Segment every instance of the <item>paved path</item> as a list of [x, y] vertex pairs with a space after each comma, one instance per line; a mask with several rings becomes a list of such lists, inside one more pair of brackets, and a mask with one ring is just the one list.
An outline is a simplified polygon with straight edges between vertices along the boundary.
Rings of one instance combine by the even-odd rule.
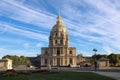
[[97, 72], [93, 72], [95, 73], [106, 76], [113, 78], [117, 80], [120, 80], [120, 72], [105, 72], [95, 71]]
[[[84, 69], [79, 68], [81, 69], [71, 68], [59, 68], [61, 69], [56, 69], [56, 70], [69, 71], [82, 72], [91, 72], [96, 73], [101, 75], [106, 76], [113, 78], [117, 80], [120, 80], [120, 71], [116, 72], [115, 71], [117, 70], [107, 70], [95, 71], [91, 71], [91, 69], [86, 70], [88, 69], [86, 68], [82, 68]], [[113, 71], [114, 71], [114, 72], [113, 73]]]

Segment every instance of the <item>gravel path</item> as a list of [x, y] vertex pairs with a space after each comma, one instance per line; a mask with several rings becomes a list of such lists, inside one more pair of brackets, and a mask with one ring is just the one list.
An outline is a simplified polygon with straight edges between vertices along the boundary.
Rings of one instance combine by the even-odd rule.
[[117, 80], [120, 80], [120, 72], [106, 72], [94, 71], [94, 73], [95, 73], [106, 76], [113, 78]]

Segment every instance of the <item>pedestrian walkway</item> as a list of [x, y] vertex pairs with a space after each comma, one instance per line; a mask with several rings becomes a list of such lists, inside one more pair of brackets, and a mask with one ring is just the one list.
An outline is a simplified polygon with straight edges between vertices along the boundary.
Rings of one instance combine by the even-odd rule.
[[95, 73], [109, 77], [113, 78], [117, 80], [120, 80], [120, 72], [106, 72], [94, 71], [94, 73]]
[[66, 68], [58, 68], [53, 70], [64, 71], [68, 71], [81, 72], [91, 72], [99, 74], [105, 76], [113, 78], [113, 79], [120, 80], [120, 70], [118, 69], [119, 70], [113, 69], [108, 69], [96, 71], [92, 71], [95, 69], [89, 68], [68, 68], [64, 67]]

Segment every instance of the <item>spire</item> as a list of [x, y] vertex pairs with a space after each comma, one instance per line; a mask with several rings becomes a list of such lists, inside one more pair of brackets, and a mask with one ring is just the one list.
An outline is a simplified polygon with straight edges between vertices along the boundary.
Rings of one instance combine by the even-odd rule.
[[60, 16], [60, 8], [58, 11], [58, 16]]
[[62, 21], [60, 15], [60, 9], [58, 12], [57, 23], [62, 23]]

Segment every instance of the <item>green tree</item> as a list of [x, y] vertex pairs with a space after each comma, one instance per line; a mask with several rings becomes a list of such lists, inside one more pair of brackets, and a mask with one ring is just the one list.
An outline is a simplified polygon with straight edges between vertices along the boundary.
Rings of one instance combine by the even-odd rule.
[[93, 59], [97, 58], [95, 59], [98, 60], [103, 57], [106, 58], [107, 58], [107, 55], [96, 54], [92, 56], [92, 60]]
[[19, 65], [23, 64], [26, 65], [30, 65], [30, 61], [24, 56], [19, 56], [21, 57], [14, 55], [7, 55], [2, 58], [8, 58], [12, 60], [13, 60], [13, 65]]
[[120, 63], [120, 55], [118, 54], [110, 53], [112, 54], [108, 55], [109, 61], [110, 59], [110, 64], [115, 66], [117, 66], [115, 65]]

